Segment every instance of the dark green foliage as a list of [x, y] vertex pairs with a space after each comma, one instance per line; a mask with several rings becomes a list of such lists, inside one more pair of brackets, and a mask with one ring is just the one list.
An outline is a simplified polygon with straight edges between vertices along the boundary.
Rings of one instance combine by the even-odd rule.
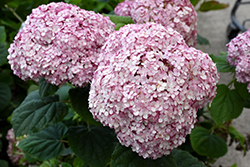
[[131, 17], [124, 16], [120, 16], [107, 14], [103, 14], [104, 16], [108, 16], [110, 19], [115, 25], [115, 30], [119, 30], [119, 28], [125, 26], [127, 24], [133, 24], [134, 22]]
[[204, 45], [210, 45], [209, 41], [207, 41], [209, 40], [203, 37], [198, 34], [197, 35], [197, 44]]
[[58, 87], [55, 85], [53, 85], [49, 83], [42, 77], [41, 77], [39, 81], [39, 93], [41, 98], [43, 98], [47, 96], [52, 95], [58, 90]]
[[227, 145], [225, 141], [222, 138], [215, 134], [213, 134], [208, 130], [202, 127], [198, 127], [193, 129], [191, 134], [190, 137], [192, 147], [198, 154], [207, 156], [211, 158], [218, 158], [226, 154], [227, 152]]
[[206, 12], [212, 10], [219, 10], [224, 9], [230, 6], [229, 5], [229, 4], [220, 3], [220, 2], [212, 0], [208, 1], [204, 1], [201, 5], [199, 9], [199, 11]]
[[4, 160], [0, 160], [0, 166], [3, 167], [9, 167], [8, 162]]
[[106, 127], [99, 127], [89, 126], [91, 127], [83, 126], [77, 126], [73, 127], [70, 127], [68, 133], [68, 137], [69, 145], [74, 152], [75, 152], [77, 156], [81, 158], [84, 162], [90, 166], [95, 167], [105, 167], [108, 163], [110, 159], [112, 153], [114, 149], [115, 136], [113, 131]]
[[11, 122], [15, 131], [15, 135], [18, 136], [26, 134], [30, 134], [42, 130], [48, 126], [52, 125], [60, 121], [66, 116], [68, 112], [68, 108], [66, 104], [59, 102], [59, 97], [57, 96], [50, 96], [46, 97], [42, 100], [37, 90], [29, 94], [22, 103], [13, 113], [12, 121]]
[[190, 0], [191, 4], [194, 6], [195, 6], [199, 3], [197, 2], [200, 2], [200, 0]]
[[234, 82], [234, 86], [240, 96], [245, 100], [249, 99], [250, 97], [250, 93], [249, 93], [247, 88], [248, 84], [249, 83], [240, 83], [235, 80]]
[[0, 66], [1, 66], [7, 63], [7, 58], [8, 54], [7, 49], [6, 50], [5, 44], [1, 43], [0, 44]]
[[223, 55], [219, 56], [210, 55], [210, 56], [212, 59], [214, 63], [215, 61], [218, 72], [235, 72], [235, 67], [230, 65], [227, 60], [227, 55]]
[[234, 89], [235, 90], [230, 90], [227, 86], [222, 84], [217, 86], [217, 94], [213, 101], [211, 105], [211, 114], [216, 124], [221, 124], [225, 121], [229, 121], [232, 119], [236, 118], [242, 113], [244, 105], [244, 101], [237, 91]]
[[178, 167], [205, 167], [205, 165], [200, 161], [187, 152], [182, 150], [174, 149], [173, 151], [172, 149], [171, 155], [174, 157]]
[[89, 110], [88, 105], [89, 90], [89, 86], [85, 86], [84, 88], [73, 88], [69, 90], [69, 94], [70, 100], [74, 109], [78, 114], [82, 116], [82, 117], [87, 123], [95, 125], [102, 125], [98, 122], [97, 122], [94, 120], [92, 115]]
[[131, 148], [129, 147], [122, 146], [121, 144], [117, 144], [117, 145], [112, 155], [111, 163], [111, 167], [139, 167], [137, 166], [144, 167], [149, 167], [154, 166], [161, 167], [178, 167], [175, 161], [175, 160], [171, 154], [168, 156], [164, 156], [155, 160], [151, 159], [145, 159], [137, 154], [138, 153], [133, 152]]
[[60, 123], [57, 124], [49, 127], [48, 127], [40, 132], [29, 135], [26, 139], [21, 140], [20, 144], [17, 146], [21, 149], [28, 155], [39, 160], [43, 161], [49, 159], [54, 158], [60, 155], [63, 151], [65, 149], [63, 144], [61, 141], [62, 137], [66, 134], [67, 130], [67, 128], [64, 124]]
[[9, 103], [11, 99], [11, 91], [8, 85], [4, 83], [0, 82], [0, 111], [4, 109]]

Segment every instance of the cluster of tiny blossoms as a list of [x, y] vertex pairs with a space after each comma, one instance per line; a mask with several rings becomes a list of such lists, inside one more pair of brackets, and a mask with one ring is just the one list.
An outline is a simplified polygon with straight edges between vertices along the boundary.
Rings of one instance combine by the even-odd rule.
[[189, 0], [132, 0], [126, 0], [123, 2], [118, 4], [118, 5], [115, 9], [115, 14], [122, 16], [129, 16], [133, 19], [135, 23], [141, 24], [147, 22], [153, 22], [158, 23], [166, 27], [170, 26], [181, 34], [188, 45], [192, 46], [196, 44], [197, 31], [196, 27], [197, 23], [197, 14]]
[[77, 86], [83, 86], [83, 84], [88, 82], [93, 78], [93, 73], [97, 67], [96, 60], [99, 55], [100, 49], [109, 36], [114, 30], [115, 25], [111, 22], [109, 18], [95, 13], [92, 11], [86, 11], [74, 5], [61, 2], [56, 4], [54, 2], [47, 5], [42, 5], [35, 9], [33, 9], [31, 15], [28, 16], [23, 29], [19, 32], [15, 38], [14, 43], [10, 45], [8, 59], [12, 69], [17, 76], [24, 80], [31, 79], [37, 81], [42, 76], [49, 82], [56, 85], [62, 84], [68, 81]]
[[[19, 163], [22, 158], [24, 158], [24, 154], [22, 150], [20, 150], [17, 146], [20, 140], [15, 138], [14, 132], [13, 128], [11, 129], [9, 129], [7, 133], [6, 139], [8, 140], [9, 144], [7, 149], [7, 153], [11, 161], [14, 165], [20, 165]], [[27, 162], [25, 161], [23, 161], [21, 165], [27, 165]]]
[[234, 66], [236, 66], [236, 77], [238, 82], [245, 83], [249, 83], [248, 86], [248, 90], [250, 93], [250, 28], [249, 30], [241, 34], [240, 34], [229, 42], [227, 45], [228, 53], [227, 59], [230, 64]]
[[190, 133], [196, 121], [196, 114], [197, 110], [213, 99], [216, 94], [216, 84], [218, 80], [217, 68], [208, 55], [187, 45], [181, 35], [176, 31], [169, 27], [166, 28], [159, 24], [153, 23], [146, 23], [144, 24], [138, 24], [126, 25], [119, 30], [113, 33], [103, 47], [99, 59], [100, 63], [94, 74], [91, 86], [89, 98], [89, 104], [90, 110], [95, 118], [105, 125], [115, 129], [118, 138], [121, 143], [126, 146], [131, 146], [133, 151], [146, 158], [151, 158], [155, 159], [164, 155], [168, 155], [172, 149], [182, 144], [185, 140], [185, 136]]

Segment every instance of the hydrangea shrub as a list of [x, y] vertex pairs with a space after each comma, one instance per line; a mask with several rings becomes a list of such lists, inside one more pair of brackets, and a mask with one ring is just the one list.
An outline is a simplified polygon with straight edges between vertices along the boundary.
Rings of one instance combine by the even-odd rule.
[[[23, 1], [19, 4], [26, 4], [29, 8], [18, 8], [12, 11], [16, 7], [12, 3], [4, 4], [4, 10], [0, 4], [0, 14], [7, 17], [6, 22], [0, 21], [0, 120], [1, 124], [0, 137], [0, 166], [7, 164], [35, 166], [74, 166], [108, 167], [127, 166], [133, 167], [144, 166], [169, 166], [173, 167], [188, 166], [196, 166], [201, 167], [208, 166], [218, 158], [227, 153], [227, 140], [238, 142], [243, 151], [247, 151], [246, 139], [231, 125], [232, 120], [240, 115], [244, 107], [249, 107], [250, 94], [247, 89], [247, 83], [237, 82], [235, 78], [227, 85], [222, 84], [217, 85], [219, 77], [217, 72], [228, 72], [235, 73], [234, 67], [227, 62], [227, 52], [219, 56], [209, 55], [190, 46], [195, 45], [197, 32], [196, 27], [197, 15], [193, 8], [188, 0], [125, 0], [124, 2], [112, 0], [102, 1], [83, 0], [77, 1], [67, 0], [67, 2], [77, 4], [78, 6], [61, 2], [45, 4], [37, 7], [43, 1]], [[21, 20], [26, 20], [19, 32], [20, 23], [11, 27], [4, 26], [9, 18], [12, 22], [11, 12], [15, 15], [22, 13]], [[222, 5], [216, 1], [203, 1], [199, 10], [217, 9]], [[244, 37], [236, 48], [244, 47], [244, 52], [247, 56], [247, 42], [248, 38]], [[23, 80], [34, 80], [28, 82], [24, 82], [12, 75], [10, 69]], [[7, 161], [2, 161], [2, 155], [9, 156]], [[2, 59], [4, 54], [8, 57], [10, 67], [6, 60]], [[202, 38], [198, 38], [197, 43], [202, 44]], [[229, 52], [228, 59], [234, 61]], [[31, 13], [26, 19], [23, 15]], [[10, 43], [9, 56], [7, 49]], [[12, 33], [6, 35], [5, 30]], [[11, 40], [16, 32], [15, 40]], [[12, 127], [15, 130], [6, 131]], [[111, 15], [114, 11], [118, 15]], [[196, 4], [196, 0], [191, 3]]]
[[93, 116], [98, 119], [102, 123], [115, 129], [118, 138], [121, 143], [126, 146], [132, 146], [132, 150], [135, 151], [145, 158], [151, 158], [155, 159], [169, 154], [171, 150], [185, 142], [185, 136], [190, 133], [196, 121], [196, 115], [197, 109], [203, 107], [206, 103], [211, 101], [216, 95], [216, 84], [218, 81], [218, 76], [216, 66], [208, 55], [194, 48], [189, 48], [180, 34], [171, 28], [166, 28], [158, 24], [152, 23], [145, 24], [133, 24], [122, 27], [119, 31], [113, 32], [101, 50], [100, 64], [94, 74], [94, 78], [91, 85], [89, 103]]
[[91, 80], [94, 72], [97, 67], [96, 59], [98, 58], [100, 50], [102, 46], [109, 36], [114, 30], [115, 25], [108, 18], [96, 13], [82, 9], [74, 5], [64, 3], [51, 3], [47, 5], [42, 5], [35, 9], [33, 9], [31, 14], [27, 18], [25, 25], [15, 38], [14, 43], [10, 45], [8, 60], [14, 73], [22, 79], [25, 80], [31, 79], [37, 81], [42, 77], [52, 84], [59, 85], [69, 82], [77, 86], [83, 86]]
[[[248, 41], [249, 41], [250, 37], [250, 30], [249, 30], [245, 32], [241, 34], [240, 34], [229, 42], [227, 45], [228, 53], [227, 59], [229, 63], [233, 66], [236, 66], [236, 77], [238, 82], [243, 83], [249, 83], [250, 81], [250, 45]], [[248, 90], [250, 93], [250, 84], [248, 84]]]
[[183, 36], [185, 40], [188, 45], [192, 46], [196, 44], [197, 31], [196, 27], [197, 23], [197, 14], [189, 0], [136, 0], [138, 1], [132, 0], [126, 0], [120, 3], [115, 9], [115, 14], [122, 16], [129, 16], [133, 19], [135, 23], [141, 24], [147, 22], [153, 22], [158, 23], [166, 27], [171, 27], [177, 31]]

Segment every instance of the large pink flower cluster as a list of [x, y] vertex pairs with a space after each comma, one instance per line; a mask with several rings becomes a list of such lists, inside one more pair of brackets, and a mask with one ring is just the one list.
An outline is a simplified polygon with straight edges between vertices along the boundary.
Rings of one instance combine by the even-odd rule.
[[227, 45], [228, 53], [227, 59], [230, 64], [234, 66], [236, 66], [236, 77], [238, 82], [245, 83], [249, 83], [248, 86], [248, 90], [250, 93], [250, 28], [249, 30], [241, 34], [240, 34], [229, 42]]
[[62, 2], [58, 3], [52, 3], [46, 5], [42, 5], [35, 9], [33, 9], [31, 15], [28, 16], [23, 29], [19, 32], [15, 38], [14, 43], [10, 45], [8, 59], [12, 69], [17, 76], [24, 80], [30, 79], [37, 80], [42, 76], [50, 83], [57, 85], [70, 81], [73, 85], [81, 86], [92, 79], [93, 73], [97, 67], [96, 60], [99, 55], [100, 49], [103, 45], [109, 36], [114, 30], [115, 25], [111, 22], [109, 18], [95, 13], [92, 11], [86, 11], [74, 5], [68, 4]]
[[118, 4], [118, 5], [115, 9], [115, 14], [122, 16], [129, 16], [133, 19], [135, 23], [139, 23], [139, 24], [147, 22], [153, 22], [161, 24], [166, 27], [169, 26], [179, 32], [184, 38], [186, 42], [189, 46], [195, 45], [196, 43], [197, 31], [196, 27], [197, 23], [197, 14], [189, 0], [133, 0], [126, 0], [123, 2]]
[[172, 149], [182, 144], [185, 140], [185, 136], [190, 133], [196, 121], [196, 110], [212, 100], [216, 94], [216, 84], [218, 80], [217, 68], [208, 55], [187, 45], [181, 35], [170, 27], [166, 28], [159, 24], [153, 23], [147, 23], [145, 24], [137, 24], [127, 25], [112, 34], [102, 48], [101, 55], [99, 59], [100, 63], [94, 74], [90, 90], [89, 103], [90, 110], [95, 118], [105, 125], [115, 129], [118, 138], [121, 143], [126, 146], [131, 146], [133, 151], [146, 158], [150, 157], [155, 159], [164, 155], [168, 155]]

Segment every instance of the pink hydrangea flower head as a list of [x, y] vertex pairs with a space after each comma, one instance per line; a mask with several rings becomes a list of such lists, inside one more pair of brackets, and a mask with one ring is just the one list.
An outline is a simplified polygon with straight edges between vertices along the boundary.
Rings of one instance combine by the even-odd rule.
[[115, 129], [118, 138], [121, 143], [126, 146], [131, 146], [133, 151], [146, 158], [151, 158], [155, 159], [164, 155], [168, 155], [172, 149], [182, 144], [185, 140], [185, 136], [190, 133], [196, 121], [196, 113], [198, 108], [200, 108], [215, 97], [216, 93], [216, 84], [218, 81], [218, 76], [216, 66], [208, 55], [187, 45], [181, 35], [176, 31], [169, 27], [163, 27], [162, 25], [154, 23], [146, 23], [144, 24], [135, 24], [127, 25], [110, 35], [109, 39], [102, 48], [101, 55], [99, 59], [100, 63], [94, 74], [90, 90], [89, 101], [90, 110], [95, 118], [105, 125]]
[[84, 10], [74, 5], [68, 4], [62, 2], [58, 3], [53, 3], [46, 5], [42, 5], [35, 9], [33, 9], [31, 15], [28, 16], [23, 29], [19, 32], [15, 38], [14, 43], [10, 45], [8, 59], [12, 69], [17, 76], [24, 80], [31, 79], [36, 81], [42, 76], [49, 82], [56, 85], [59, 85], [68, 81], [77, 86], [82, 86], [91, 80], [97, 67], [96, 61], [99, 55], [100, 49], [114, 29], [115, 25], [111, 22], [109, 18], [93, 12]]
[[130, 14], [132, 3], [134, 3], [129, 1], [127, 2], [122, 2], [117, 5], [114, 11], [117, 15], [119, 14], [121, 16], [131, 16], [131, 12]]
[[[19, 162], [24, 156], [24, 155], [23, 151], [18, 148], [17, 145], [18, 144], [20, 140], [15, 137], [14, 133], [14, 129], [12, 128], [13, 129], [9, 129], [7, 133], [6, 138], [8, 140], [9, 144], [7, 149], [7, 153], [9, 157], [9, 158], [14, 165], [20, 165]], [[24, 161], [22, 163], [23, 167], [25, 165], [27, 165], [27, 163], [28, 162]]]
[[[237, 81], [243, 83], [250, 83], [250, 29], [249, 30], [241, 34], [240, 34], [229, 42], [227, 45], [228, 54], [227, 59], [230, 64], [234, 66], [236, 66], [236, 75]], [[250, 84], [248, 85], [248, 89], [250, 93]]]
[[128, 0], [123, 2], [116, 7], [115, 12], [116, 15], [125, 16], [129, 16], [133, 19], [135, 23], [141, 24], [147, 22], [153, 22], [161, 24], [165, 27], [170, 26], [181, 34], [184, 38], [187, 44], [190, 46], [196, 45], [197, 29], [196, 30], [197, 20], [197, 14], [189, 0], [141, 0], [133, 1]]

